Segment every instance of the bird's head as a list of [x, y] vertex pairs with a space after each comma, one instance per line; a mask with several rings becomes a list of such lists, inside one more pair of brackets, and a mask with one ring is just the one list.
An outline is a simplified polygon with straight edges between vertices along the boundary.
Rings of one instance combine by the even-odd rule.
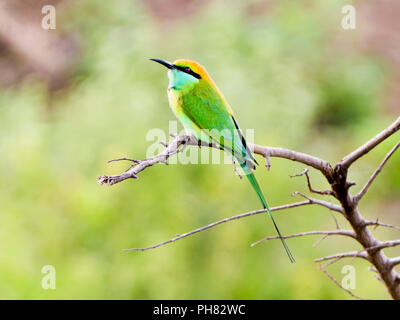
[[195, 87], [198, 83], [206, 81], [208, 82], [212, 81], [210, 77], [204, 67], [200, 64], [194, 61], [189, 60], [185, 59], [179, 59], [171, 63], [167, 61], [159, 59], [149, 59], [159, 63], [168, 68], [169, 88], [176, 90], [189, 90]]

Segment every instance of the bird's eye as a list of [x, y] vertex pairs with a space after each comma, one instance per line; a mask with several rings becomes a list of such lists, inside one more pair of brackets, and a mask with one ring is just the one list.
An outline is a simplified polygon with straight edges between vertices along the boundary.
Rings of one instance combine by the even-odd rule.
[[188, 67], [185, 67], [184, 71], [185, 69], [185, 72], [189, 72], [192, 70]]

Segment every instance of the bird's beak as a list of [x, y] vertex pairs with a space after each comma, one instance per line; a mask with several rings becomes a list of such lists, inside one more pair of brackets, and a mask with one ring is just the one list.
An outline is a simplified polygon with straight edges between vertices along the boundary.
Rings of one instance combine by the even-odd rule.
[[154, 61], [161, 64], [162, 65], [168, 68], [169, 69], [173, 69], [177, 68], [171, 63], [167, 61], [159, 59], [150, 59], [148, 60]]

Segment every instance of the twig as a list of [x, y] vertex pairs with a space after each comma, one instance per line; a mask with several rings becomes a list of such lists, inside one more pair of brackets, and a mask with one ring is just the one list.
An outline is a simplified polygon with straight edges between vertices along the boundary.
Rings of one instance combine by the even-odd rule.
[[[168, 164], [167, 160], [168, 160], [170, 156], [180, 152], [179, 146], [189, 143], [187, 142], [195, 143], [191, 140], [195, 140], [196, 145], [198, 140], [193, 137], [183, 135], [179, 135], [169, 144], [167, 146], [164, 151], [157, 155], [151, 158], [140, 160], [135, 160], [139, 163], [137, 165], [122, 173], [122, 174], [110, 176], [100, 176], [98, 179], [98, 184], [101, 185], [105, 184], [112, 185], [120, 182], [130, 178], [138, 179], [137, 174], [145, 169], [158, 163]], [[125, 159], [124, 157], [120, 159]]]
[[334, 259], [353, 258], [362, 258], [368, 260], [369, 260], [368, 256], [364, 250], [360, 251], [355, 251], [343, 253], [336, 254], [316, 259], [315, 262], [319, 263], [320, 262], [326, 261]]
[[269, 147], [252, 144], [249, 144], [251, 149], [256, 154], [263, 155], [267, 160], [267, 168], [269, 161], [269, 157], [277, 157], [286, 159], [298, 162], [312, 167], [322, 172], [326, 177], [332, 173], [332, 168], [330, 164], [326, 161], [314, 156], [299, 152], [283, 148], [275, 147]]
[[[285, 239], [299, 237], [310, 235], [323, 235], [327, 236], [334, 235], [341, 235], [353, 238], [354, 240], [355, 236], [355, 235], [353, 231], [349, 230], [336, 230], [332, 231], [314, 231], [298, 233], [284, 236], [281, 237]], [[251, 244], [251, 248], [252, 247], [266, 241], [277, 239], [281, 239], [280, 238], [279, 236], [268, 236], [266, 237], [261, 239]]]
[[[175, 237], [171, 239], [157, 244], [152, 246], [142, 248], [138, 248], [124, 249], [124, 251], [144, 251], [156, 248], [176, 241], [194, 234], [211, 228], [224, 223], [235, 220], [254, 215], [266, 212], [266, 210], [262, 209], [241, 214], [226, 218], [191, 231]], [[270, 208], [271, 211], [276, 211], [293, 208], [297, 207], [312, 204], [308, 201], [301, 201], [303, 202], [298, 202]]]
[[296, 192], [298, 191], [292, 193], [292, 196], [297, 195], [299, 195], [306, 199], [311, 203], [309, 204], [317, 204], [321, 206], [325, 207], [333, 211], [335, 211], [343, 214], [343, 209], [338, 205], [333, 204], [326, 201], [316, 199], [312, 198], [309, 197], [300, 192]]
[[334, 214], [333, 215], [331, 211], [329, 211], [329, 212], [333, 219], [335, 223], [336, 229], [340, 229], [340, 227], [337, 219]]
[[321, 264], [319, 264], [319, 268], [334, 282], [337, 286], [346, 292], [353, 297], [360, 300], [365, 300], [365, 299], [355, 294], [350, 290], [342, 286], [325, 268], [326, 267]]
[[400, 129], [400, 118], [399, 116], [395, 122], [394, 122], [388, 127], [371, 139], [354, 151], [349, 154], [340, 161], [341, 166], [345, 168], [349, 168], [351, 164], [355, 162], [358, 159], [366, 154], [374, 148], [383, 141], [389, 137]]
[[[112, 185], [130, 178], [137, 178], [137, 174], [147, 168], [157, 163], [162, 163], [166, 164], [168, 159], [170, 156], [179, 152], [179, 147], [183, 144], [187, 146], [189, 145], [194, 146], [205, 146], [220, 149], [218, 145], [206, 143], [202, 141], [199, 142], [195, 137], [184, 135], [170, 135], [176, 138], [172, 142], [168, 144], [165, 150], [159, 154], [151, 158], [141, 160], [139, 165], [119, 175], [109, 176], [104, 175], [99, 177], [98, 180], [99, 185], [107, 184], [108, 185]], [[331, 174], [332, 168], [328, 162], [313, 156], [287, 149], [262, 146], [249, 144], [254, 153], [264, 156], [268, 160], [267, 163], [269, 163], [269, 157], [276, 157], [283, 158], [299, 162], [311, 166], [321, 171], [325, 174]]]
[[366, 220], [365, 225], [370, 226], [376, 226], [374, 227], [380, 226], [389, 228], [396, 229], [400, 230], [400, 227], [395, 225], [388, 224], [379, 222], [377, 218], [376, 221], [367, 221]]
[[368, 270], [372, 271], [373, 273], [374, 271], [374, 275], [377, 280], [382, 282], [382, 279], [379, 275], [379, 273], [377, 269], [373, 267], [368, 267]]
[[107, 162], [109, 163], [119, 161], [129, 161], [137, 164], [141, 162], [140, 161], [135, 159], [127, 158], [123, 157], [125, 158], [120, 158], [108, 160]]
[[386, 248], [393, 247], [400, 245], [400, 240], [390, 240], [382, 242], [380, 244], [366, 248], [366, 250], [370, 252], [373, 251], [382, 249]]
[[390, 265], [392, 269], [393, 267], [400, 264], [400, 255], [399, 257], [391, 258], [390, 261]]
[[400, 142], [398, 142], [390, 151], [385, 157], [376, 170], [368, 180], [359, 193], [354, 197], [354, 200], [357, 204], [366, 193], [368, 189], [371, 185], [372, 183], [381, 171], [383, 167], [396, 150], [400, 147]]
[[312, 188], [310, 179], [307, 168], [305, 168], [301, 173], [293, 175], [290, 175], [290, 178], [299, 177], [304, 175], [306, 177], [308, 188], [311, 193], [314, 193], [322, 195], [331, 195], [333, 194], [332, 190], [316, 190]]
[[316, 247], [322, 242], [322, 241], [326, 239], [329, 235], [326, 234], [324, 235], [319, 239], [311, 246]]

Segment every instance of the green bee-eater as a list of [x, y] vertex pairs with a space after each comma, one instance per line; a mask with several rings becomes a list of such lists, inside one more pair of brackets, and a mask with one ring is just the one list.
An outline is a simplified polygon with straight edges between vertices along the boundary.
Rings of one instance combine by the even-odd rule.
[[270, 210], [267, 202], [255, 177], [253, 171], [257, 163], [241, 132], [232, 110], [227, 101], [207, 72], [204, 67], [194, 61], [181, 59], [177, 60], [173, 63], [158, 59], [149, 59], [161, 64], [169, 69], [168, 74], [169, 81], [168, 92], [169, 104], [177, 118], [181, 121], [188, 134], [194, 135], [197, 139], [207, 143], [213, 142], [219, 145], [223, 149], [231, 154], [233, 158], [240, 166], [247, 177], [258, 196], [264, 209], [268, 212], [287, 253], [291, 261], [295, 261], [281, 234], [275, 222]]

